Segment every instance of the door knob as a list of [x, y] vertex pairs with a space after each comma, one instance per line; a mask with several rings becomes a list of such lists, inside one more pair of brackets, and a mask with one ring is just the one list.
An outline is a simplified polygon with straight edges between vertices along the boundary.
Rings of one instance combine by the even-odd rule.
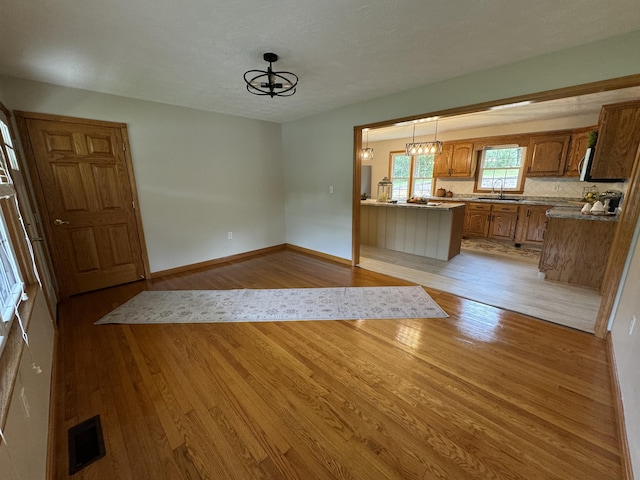
[[54, 222], [55, 225], [63, 225], [71, 223], [69, 221], [65, 221], [60, 219], [55, 219]]

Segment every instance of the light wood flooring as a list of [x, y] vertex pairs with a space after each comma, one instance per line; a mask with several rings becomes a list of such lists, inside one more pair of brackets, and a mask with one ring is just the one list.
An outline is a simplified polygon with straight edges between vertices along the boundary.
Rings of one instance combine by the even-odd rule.
[[398, 277], [429, 287], [446, 291], [466, 298], [592, 333], [602, 296], [594, 289], [545, 280], [538, 270], [536, 260], [492, 255], [469, 250], [464, 250], [448, 262], [369, 246], [361, 245], [360, 266], [365, 269]]
[[143, 290], [322, 287], [341, 286], [406, 285], [410, 282], [286, 250], [220, 266], [72, 297], [59, 306], [59, 340], [57, 345], [54, 426], [53, 479], [67, 479], [67, 428], [97, 414], [101, 416], [107, 455], [73, 476], [73, 480], [244, 480], [251, 479], [346, 480], [419, 479], [482, 480], [620, 480], [621, 464], [605, 342], [591, 335], [431, 289], [425, 289], [451, 316], [445, 319], [425, 319], [214, 324], [92, 325], [97, 319]]

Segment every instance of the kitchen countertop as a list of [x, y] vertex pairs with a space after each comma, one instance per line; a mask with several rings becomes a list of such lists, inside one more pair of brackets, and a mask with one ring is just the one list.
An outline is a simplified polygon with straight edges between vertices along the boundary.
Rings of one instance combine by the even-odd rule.
[[[524, 197], [521, 196], [517, 197], [507, 195], [501, 200], [495, 195], [486, 194], [488, 195], [477, 196], [465, 195], [466, 196], [443, 197], [435, 197], [437, 196], [426, 197], [430, 203], [436, 203], [445, 202], [450, 204], [457, 202], [498, 203], [511, 204], [555, 206], [579, 206], [581, 209], [585, 201], [578, 199], [563, 197], [536, 197], [532, 196]], [[395, 204], [378, 203], [375, 199], [369, 199], [361, 202], [364, 205], [371, 205], [377, 203], [380, 205], [405, 205], [407, 202], [399, 202]], [[420, 205], [424, 206], [424, 204], [406, 204], [411, 206]]]
[[512, 204], [535, 205], [566, 206], [574, 206], [578, 205], [582, 206], [584, 202], [578, 199], [561, 197], [533, 197], [535, 196], [523, 197], [506, 196], [502, 199], [498, 199], [498, 195], [493, 196], [489, 195], [483, 195], [480, 197], [466, 196], [444, 197], [429, 197], [430, 201], [437, 201], [441, 200], [450, 201], [455, 201], [485, 203], [499, 203]]
[[389, 203], [379, 202], [370, 199], [361, 201], [361, 205], [365, 206], [388, 207], [418, 208], [422, 208], [432, 210], [444, 210], [446, 211], [465, 206], [465, 203], [445, 202], [440, 202], [435, 200], [431, 200], [427, 203], [411, 203], [405, 202]]
[[618, 215], [612, 214], [601, 215], [589, 214], [582, 214], [580, 206], [573, 206], [569, 207], [565, 206], [551, 208], [547, 213], [547, 217], [552, 218], [562, 218], [583, 220], [602, 221], [618, 221]]

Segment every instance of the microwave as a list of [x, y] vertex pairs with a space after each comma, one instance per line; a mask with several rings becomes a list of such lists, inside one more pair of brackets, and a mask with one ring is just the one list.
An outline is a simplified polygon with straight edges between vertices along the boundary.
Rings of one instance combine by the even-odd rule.
[[610, 179], [612, 178], [602, 179], [591, 176], [591, 168], [595, 152], [595, 148], [588, 148], [583, 159], [581, 161], [579, 165], [580, 177], [580, 181], [593, 182], [623, 182], [627, 179]]

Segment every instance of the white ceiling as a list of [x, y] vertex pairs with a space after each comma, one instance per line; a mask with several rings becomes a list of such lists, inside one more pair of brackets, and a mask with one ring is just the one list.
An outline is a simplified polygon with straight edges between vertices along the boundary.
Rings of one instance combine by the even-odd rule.
[[[72, 87], [265, 120], [283, 122], [384, 95], [636, 30], [640, 24], [639, 0], [537, 0], [450, 0], [192, 0], [185, 2], [170, 0], [1, 0], [0, 5], [0, 73]], [[290, 98], [256, 97], [246, 91], [242, 77], [246, 70], [266, 68], [261, 55], [268, 50], [280, 55], [275, 69], [292, 71], [300, 77], [298, 92]]]

